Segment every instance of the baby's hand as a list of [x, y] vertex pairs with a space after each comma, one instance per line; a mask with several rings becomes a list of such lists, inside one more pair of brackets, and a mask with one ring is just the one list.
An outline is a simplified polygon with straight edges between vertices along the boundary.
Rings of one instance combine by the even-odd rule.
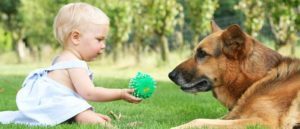
[[121, 99], [122, 99], [128, 102], [133, 103], [138, 103], [142, 101], [143, 100], [132, 95], [133, 91], [134, 93], [134, 89], [122, 89], [121, 92]]

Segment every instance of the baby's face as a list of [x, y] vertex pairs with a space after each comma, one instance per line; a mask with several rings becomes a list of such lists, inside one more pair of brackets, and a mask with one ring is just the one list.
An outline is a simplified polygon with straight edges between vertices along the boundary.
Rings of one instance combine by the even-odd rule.
[[80, 32], [80, 43], [78, 47], [79, 47], [79, 52], [83, 60], [87, 61], [91, 61], [95, 59], [96, 57], [104, 52], [105, 46], [105, 40], [106, 40], [109, 29], [109, 25], [105, 24], [100, 25], [92, 24], [90, 25], [85, 26], [84, 30]]

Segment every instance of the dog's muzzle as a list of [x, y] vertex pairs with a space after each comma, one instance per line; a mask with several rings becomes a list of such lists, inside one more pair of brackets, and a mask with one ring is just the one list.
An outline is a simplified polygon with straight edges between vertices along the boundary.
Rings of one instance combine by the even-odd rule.
[[[179, 85], [182, 90], [186, 92], [189, 92], [194, 93], [199, 92], [208, 91], [212, 89], [212, 83], [209, 78], [208, 78], [205, 76], [198, 77], [195, 79], [186, 79], [183, 73], [178, 72], [174, 70], [175, 71], [170, 72], [168, 76], [169, 76], [170, 80], [172, 80], [175, 84]], [[187, 77], [191, 77], [193, 76], [189, 76]], [[189, 80], [191, 81], [186, 81]]]
[[176, 72], [175, 70], [171, 72], [168, 74], [169, 79], [175, 83], [175, 84], [180, 85], [177, 83], [178, 77], [178, 72]]

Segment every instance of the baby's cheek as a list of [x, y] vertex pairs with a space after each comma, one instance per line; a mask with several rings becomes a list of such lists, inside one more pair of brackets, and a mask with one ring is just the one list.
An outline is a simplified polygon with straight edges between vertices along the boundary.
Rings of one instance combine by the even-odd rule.
[[99, 46], [94, 47], [93, 51], [96, 53], [102, 52], [104, 48], [102, 46], [98, 45]]

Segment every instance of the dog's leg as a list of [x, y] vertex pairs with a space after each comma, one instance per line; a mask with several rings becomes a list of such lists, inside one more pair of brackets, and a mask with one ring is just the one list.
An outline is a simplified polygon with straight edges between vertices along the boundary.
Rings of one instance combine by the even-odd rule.
[[244, 129], [247, 125], [251, 125], [258, 124], [266, 125], [268, 124], [264, 124], [260, 119], [254, 118], [252, 119], [246, 119], [228, 120], [210, 119], [196, 119], [188, 123], [172, 128], [173, 129], [182, 129], [197, 128], [201, 128], [206, 127], [210, 129], [212, 128], [229, 129]]

